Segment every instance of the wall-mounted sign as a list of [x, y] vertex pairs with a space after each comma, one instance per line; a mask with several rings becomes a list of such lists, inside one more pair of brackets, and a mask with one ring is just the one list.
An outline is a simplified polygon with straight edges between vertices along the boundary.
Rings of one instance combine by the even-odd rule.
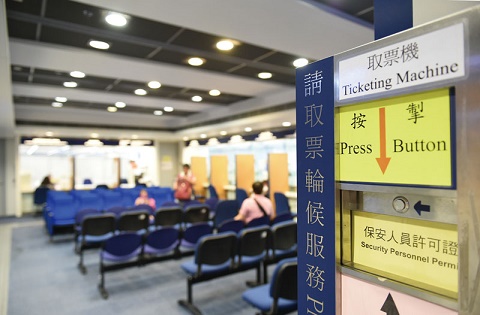
[[429, 314], [442, 315], [458, 315], [457, 312], [403, 293], [398, 292], [387, 288], [372, 284], [343, 274], [341, 278], [342, 284], [342, 310], [343, 314], [367, 315], [425, 315]]
[[357, 268], [367, 267], [367, 270], [400, 281], [406, 278], [409, 284], [455, 298], [458, 288], [458, 237], [455, 225], [375, 214], [365, 212], [353, 211], [353, 262]]
[[452, 188], [455, 184], [453, 156], [454, 152], [454, 121], [452, 112], [453, 102], [453, 90], [445, 89], [431, 91], [353, 105], [340, 107], [337, 118], [339, 134], [339, 141], [337, 145], [337, 153], [339, 157], [339, 180], [345, 182], [359, 182]]
[[336, 253], [335, 249], [336, 235], [335, 208], [335, 149], [334, 126], [334, 104], [333, 85], [334, 81], [333, 56], [301, 68], [297, 69], [296, 99], [297, 103], [296, 111], [297, 145], [297, 189], [298, 259], [298, 314], [325, 314], [334, 315], [336, 311]]
[[375, 94], [398, 89], [457, 78], [465, 76], [464, 35], [464, 24], [456, 24], [451, 26], [387, 46], [343, 60], [339, 61], [338, 88], [337, 100], [345, 100], [363, 96]]

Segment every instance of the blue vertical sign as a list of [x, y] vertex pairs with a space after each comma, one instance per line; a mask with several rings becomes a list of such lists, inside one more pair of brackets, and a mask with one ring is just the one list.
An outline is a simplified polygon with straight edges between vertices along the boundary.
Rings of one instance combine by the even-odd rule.
[[334, 61], [332, 56], [328, 58], [298, 69], [296, 75], [296, 122], [297, 144], [297, 176], [298, 268], [298, 314], [325, 314], [332, 315], [336, 313], [335, 282], [336, 263], [335, 258], [335, 181], [334, 160], [335, 152], [334, 129]]

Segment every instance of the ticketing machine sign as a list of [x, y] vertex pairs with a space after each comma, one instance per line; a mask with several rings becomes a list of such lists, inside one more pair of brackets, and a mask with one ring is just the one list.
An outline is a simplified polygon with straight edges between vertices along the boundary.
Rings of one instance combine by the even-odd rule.
[[386, 46], [372, 51], [339, 61], [338, 68], [338, 92], [337, 99], [341, 101], [409, 87], [417, 86], [429, 83], [461, 78], [466, 75], [464, 49], [464, 25], [460, 23]]
[[442, 89], [432, 91], [340, 107], [338, 114], [339, 141], [337, 145], [337, 153], [339, 157], [339, 180], [345, 182], [361, 182], [451, 188], [455, 187], [454, 164], [455, 140], [454, 136], [453, 89]]

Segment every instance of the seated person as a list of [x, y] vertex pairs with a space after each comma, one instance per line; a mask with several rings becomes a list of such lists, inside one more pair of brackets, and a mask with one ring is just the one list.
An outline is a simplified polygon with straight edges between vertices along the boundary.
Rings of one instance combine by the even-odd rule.
[[143, 204], [148, 205], [154, 209], [155, 211], [156, 207], [156, 204], [155, 199], [151, 198], [149, 198], [147, 190], [143, 189], [140, 191], [140, 195], [135, 201], [135, 205], [139, 205]]
[[274, 214], [272, 202], [268, 198], [263, 195], [263, 182], [255, 182], [252, 186], [253, 190], [253, 194], [248, 198], [244, 200], [242, 204], [238, 214], [234, 219], [244, 221], [247, 225], [251, 220], [267, 215], [271, 219], [273, 218]]
[[54, 186], [51, 180], [51, 176], [49, 175], [47, 175], [42, 181], [39, 187], [42, 187], [50, 189], [54, 189]]

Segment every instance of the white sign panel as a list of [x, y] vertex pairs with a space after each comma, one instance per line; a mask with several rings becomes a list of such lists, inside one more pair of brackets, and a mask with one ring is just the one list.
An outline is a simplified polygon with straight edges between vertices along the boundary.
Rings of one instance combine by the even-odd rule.
[[339, 61], [339, 73], [338, 100], [344, 100], [422, 84], [462, 77], [465, 75], [464, 36], [464, 25], [460, 23], [397, 43], [347, 59]]
[[428, 315], [432, 314], [437, 315], [458, 315], [458, 312], [440, 306], [409, 295], [404, 294], [387, 288], [369, 283], [346, 275], [342, 275], [342, 314], [351, 315]]

